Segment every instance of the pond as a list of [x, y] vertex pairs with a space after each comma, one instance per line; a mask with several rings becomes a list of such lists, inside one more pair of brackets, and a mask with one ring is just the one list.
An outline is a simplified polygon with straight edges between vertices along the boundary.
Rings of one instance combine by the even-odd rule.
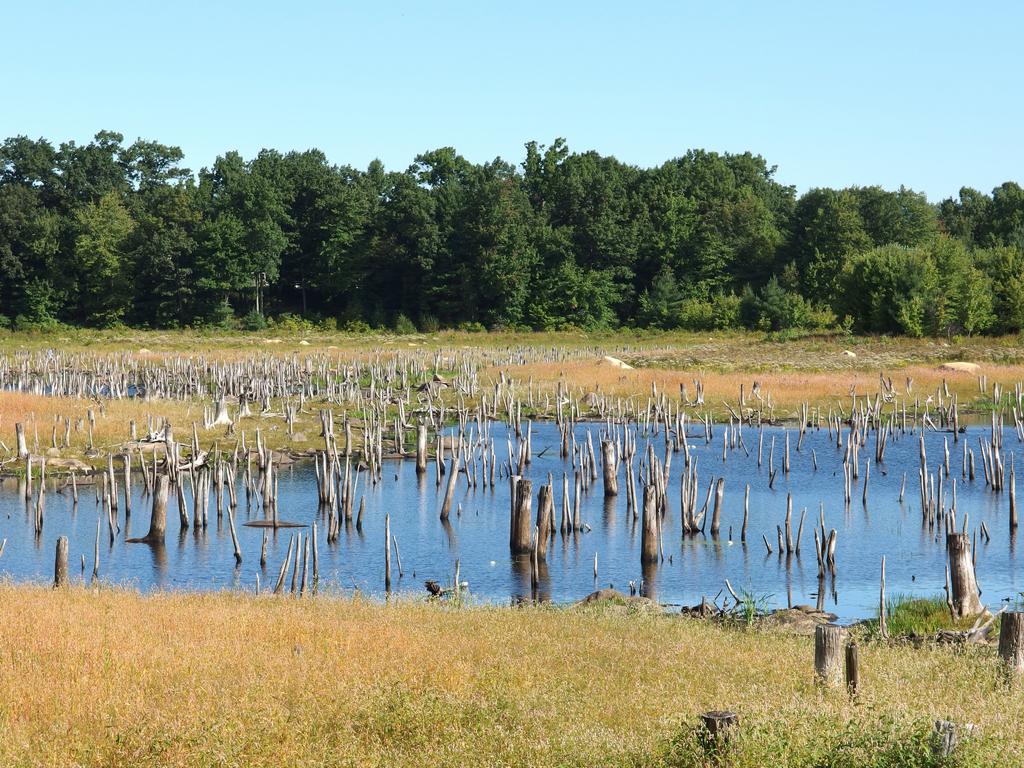
[[[539, 576], [538, 597], [556, 602], [576, 601], [598, 587], [644, 590], [666, 605], [692, 604], [724, 594], [725, 581], [774, 607], [817, 603], [819, 581], [813, 534], [823, 504], [826, 528], [837, 530], [836, 573], [826, 579], [824, 605], [844, 622], [876, 615], [881, 557], [887, 560], [887, 593], [930, 596], [943, 593], [946, 557], [943, 527], [921, 524], [918, 433], [894, 434], [881, 464], [874, 463], [873, 436], [861, 450], [861, 477], [854, 481], [851, 505], [844, 505], [843, 451], [826, 429], [809, 429], [799, 451], [796, 430], [790, 426], [791, 466], [788, 476], [781, 469], [787, 429], [765, 426], [762, 466], [757, 465], [757, 429], [742, 430], [746, 446], [721, 459], [725, 427], [718, 426], [709, 443], [692, 427], [689, 444], [699, 472], [699, 505], [713, 476], [725, 478], [721, 534], [682, 536], [678, 505], [683, 455], [674, 453], [668, 490], [669, 510], [663, 521], [664, 561], [641, 568], [640, 525], [627, 510], [624, 468], [619, 469], [620, 494], [605, 500], [600, 475], [581, 499], [584, 531], [565, 536], [556, 532]], [[469, 489], [460, 477], [447, 527], [438, 518], [446, 484], [436, 485], [433, 459], [427, 473], [418, 477], [412, 460], [387, 460], [381, 483], [375, 486], [360, 478], [358, 493], [365, 497], [362, 527], [343, 526], [338, 540], [328, 545], [312, 462], [298, 462], [279, 471], [279, 513], [283, 519], [305, 525], [317, 522], [320, 590], [384, 596], [384, 533], [386, 512], [401, 556], [402, 576], [393, 557], [392, 592], [425, 595], [424, 580], [452, 583], [456, 562], [474, 600], [504, 603], [532, 596], [529, 559], [509, 555], [510, 490], [507, 477], [492, 488]], [[163, 547], [125, 541], [148, 530], [151, 503], [136, 472], [130, 518], [120, 509], [120, 531], [111, 544], [104, 519], [100, 542], [99, 575], [104, 582], [144, 590], [255, 590], [258, 576], [264, 589], [273, 586], [293, 535], [305, 529], [283, 528], [269, 532], [266, 568], [259, 567], [264, 530], [243, 525], [264, 515], [255, 502], [249, 511], [241, 489], [236, 518], [243, 563], [236, 567], [227, 516], [218, 521], [212, 500], [208, 528], [180, 531], [173, 494], [168, 509], [167, 537]], [[73, 580], [91, 580], [98, 517], [104, 514], [91, 485], [82, 485], [76, 506], [62, 480], [48, 479], [43, 530], [37, 538], [34, 527], [35, 500], [25, 501], [22, 480], [7, 478], [0, 486], [0, 537], [6, 538], [0, 572], [9, 581], [51, 581], [56, 538], [68, 536]], [[962, 466], [963, 440], [978, 454], [978, 438], [989, 440], [989, 429], [973, 425], [955, 441], [952, 432], [925, 432], [929, 468], [940, 469], [946, 441], [952, 455], [946, 505], [952, 480], [957, 481], [957, 525], [962, 526], [966, 514], [972, 536], [984, 522], [991, 539], [977, 535], [977, 573], [983, 603], [994, 611], [1024, 591], [1015, 538], [1009, 530], [1008, 492], [994, 493], [986, 484], [979, 460], [976, 480], [968, 480]], [[552, 422], [533, 424], [533, 459], [523, 475], [533, 480], [535, 514], [538, 488], [553, 474], [557, 525], [562, 503], [562, 472], [572, 475], [572, 461], [559, 457], [559, 431]], [[776, 529], [785, 519], [788, 494], [792, 494], [794, 536], [803, 508], [807, 510], [800, 556], [778, 552]], [[637, 458], [644, 456], [648, 439], [663, 459], [665, 438], [637, 430]], [[746, 544], [740, 541], [745, 485], [750, 484], [749, 525]], [[584, 444], [590, 431], [596, 444], [602, 424], [576, 424], [575, 439]], [[506, 425], [492, 424], [495, 452], [501, 457], [506, 443]], [[1017, 435], [1008, 428], [1002, 435], [1008, 473]], [[768, 451], [774, 437], [777, 476], [769, 488]], [[868, 501], [861, 503], [866, 461], [871, 463]], [[905, 472], [906, 496], [898, 501]], [[763, 535], [775, 550], [768, 555]]]

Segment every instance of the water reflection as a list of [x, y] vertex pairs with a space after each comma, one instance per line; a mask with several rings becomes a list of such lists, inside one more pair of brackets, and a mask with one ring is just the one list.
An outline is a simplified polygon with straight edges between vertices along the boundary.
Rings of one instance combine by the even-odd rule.
[[[533, 427], [534, 459], [525, 471], [536, 492], [551, 474], [556, 480], [553, 497], [555, 528], [544, 560], [531, 572], [529, 558], [510, 558], [508, 472], [495, 468], [496, 488], [470, 487], [460, 477], [450, 519], [442, 524], [437, 515], [446, 484], [436, 485], [433, 462], [428, 473], [417, 476], [413, 462], [388, 463], [382, 483], [373, 484], [360, 472], [351, 516], [342, 515], [338, 540], [326, 543], [327, 515], [319, 507], [312, 464], [297, 463], [279, 474], [281, 518], [318, 526], [320, 589], [383, 595], [384, 515], [389, 513], [392, 532], [401, 543], [404, 579], [393, 562], [392, 589], [421, 594], [425, 578], [449, 585], [458, 559], [463, 577], [478, 600], [538, 599], [569, 603], [609, 583], [626, 593], [630, 584], [665, 603], [693, 605], [720, 592], [728, 578], [735, 589], [782, 606], [788, 602], [825, 605], [845, 619], [873, 616], [877, 608], [879, 560], [886, 554], [889, 594], [941, 595], [944, 584], [943, 528], [922, 518], [917, 477], [918, 436], [891, 437], [884, 467], [871, 466], [868, 505], [861, 502], [865, 472], [852, 482], [850, 508], [844, 504], [842, 454], [826, 431], [809, 431], [799, 451], [792, 440], [790, 474], [781, 471], [782, 429], [766, 429], [763, 467], [757, 467], [757, 452], [731, 451], [725, 464], [721, 460], [721, 433], [708, 445], [701, 438], [689, 441], [699, 471], [700, 507], [712, 476], [725, 478], [720, 537], [680, 535], [679, 502], [683, 457], [676, 453], [667, 490], [670, 510], [661, 520], [664, 559], [643, 567], [640, 561], [640, 519], [627, 510], [624, 467], [619, 473], [619, 495], [605, 498], [600, 478], [579, 497], [582, 530], [560, 532], [564, 504], [575, 501], [572, 462], [558, 457], [558, 432], [550, 423]], [[264, 590], [273, 588], [294, 531], [244, 527], [243, 522], [270, 519], [257, 496], [247, 495], [243, 471], [238, 472], [236, 526], [243, 562], [236, 568], [229, 529], [210, 491], [208, 528], [195, 523], [196, 507], [188, 479], [181, 495], [172, 489], [165, 546], [126, 543], [125, 539], [148, 529], [151, 501], [138, 482], [132, 489], [130, 518], [121, 497], [120, 529], [111, 545], [100, 483], [78, 477], [78, 505], [62, 479], [47, 478], [42, 535], [34, 535], [39, 479], [36, 475], [30, 496], [24, 478], [0, 480], [0, 539], [7, 538], [0, 573], [14, 580], [52, 580], [54, 542], [59, 535], [69, 536], [72, 560], [86, 556], [85, 578], [90, 578], [99, 521], [101, 542], [100, 579], [149, 589], [253, 589], [259, 572]], [[1006, 493], [992, 493], [979, 470], [974, 482], [964, 477], [951, 443], [951, 474], [955, 480], [958, 525], [967, 517], [972, 535], [984, 521], [991, 539], [978, 535], [978, 577], [990, 609], [1024, 589], [1016, 567], [1018, 534], [1009, 532]], [[812, 531], [818, 530], [818, 502], [824, 504], [825, 530], [837, 530], [836, 562], [838, 575], [817, 579]], [[777, 529], [784, 525], [787, 492], [793, 494], [794, 530], [802, 508], [810, 509], [799, 556], [778, 546]], [[924, 436], [931, 466], [942, 454], [944, 434], [930, 431]], [[750, 484], [748, 539], [738, 541], [743, 518], [743, 488]], [[768, 454], [772, 436], [776, 443], [774, 484], [768, 488]], [[637, 437], [637, 458], [648, 455], [642, 429]], [[1018, 439], [1011, 428], [1003, 434], [1007, 452]], [[587, 424], [575, 431], [578, 445], [587, 444]], [[493, 426], [495, 445], [505, 444], [504, 428]], [[988, 432], [974, 427], [964, 437], [972, 442]], [[952, 503], [952, 481], [943, 479], [947, 505]], [[563, 473], [568, 474], [568, 500], [560, 487]], [[905, 474], [909, 478], [902, 503], [899, 498]], [[181, 529], [181, 513], [187, 514], [191, 526]], [[599, 560], [599, 579], [594, 579], [594, 554]], [[664, 442], [650, 438], [660, 455]], [[746, 429], [748, 446], [758, 440]], [[774, 550], [768, 555], [763, 537]]]

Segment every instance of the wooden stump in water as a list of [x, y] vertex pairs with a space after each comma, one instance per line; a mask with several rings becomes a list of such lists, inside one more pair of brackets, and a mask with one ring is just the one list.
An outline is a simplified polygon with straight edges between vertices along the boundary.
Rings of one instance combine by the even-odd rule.
[[1018, 611], [1008, 611], [1003, 614], [1001, 621], [998, 650], [1001, 659], [1010, 673], [1016, 675], [1024, 674], [1024, 612]]
[[156, 478], [156, 487], [153, 498], [150, 529], [145, 537], [127, 540], [131, 543], [145, 543], [162, 544], [165, 538], [166, 524], [166, 515], [170, 485], [170, 479], [168, 475], [161, 475]]
[[954, 614], [958, 617], [978, 615], [983, 609], [980, 601], [968, 534], [964, 533], [948, 533], [947, 538], [947, 552], [949, 560], [951, 592], [950, 597]]
[[658, 561], [658, 545], [657, 528], [658, 524], [657, 501], [657, 491], [652, 483], [644, 487], [642, 519], [642, 541], [641, 562], [646, 563], [653, 563]]
[[711, 527], [711, 533], [712, 537], [718, 537], [720, 530], [721, 510], [724, 493], [724, 478], [720, 478], [716, 481], [715, 494]]
[[844, 627], [833, 624], [817, 625], [815, 632], [815, 655], [814, 659], [815, 677], [818, 682], [830, 686], [836, 686], [840, 684], [843, 671], [843, 643], [846, 635]]
[[551, 521], [553, 517], [553, 500], [552, 487], [546, 484], [541, 487], [538, 494], [538, 506], [536, 522], [537, 536], [536, 557], [540, 560], [546, 560], [548, 541], [551, 535]]
[[510, 548], [513, 554], [517, 555], [529, 553], [531, 549], [531, 540], [533, 531], [532, 510], [532, 481], [515, 476], [519, 478], [512, 483], [513, 496], [512, 515], [510, 523]]
[[417, 428], [416, 470], [417, 474], [424, 474], [427, 470], [427, 440], [428, 432], [426, 424], [420, 423]]
[[69, 542], [67, 536], [62, 536], [57, 539], [56, 546], [54, 588], [63, 588], [69, 585], [68, 565], [69, 547]]
[[604, 490], [604, 497], [612, 497], [618, 495], [618, 485], [615, 455], [615, 445], [610, 439], [602, 440], [601, 446], [603, 470]]

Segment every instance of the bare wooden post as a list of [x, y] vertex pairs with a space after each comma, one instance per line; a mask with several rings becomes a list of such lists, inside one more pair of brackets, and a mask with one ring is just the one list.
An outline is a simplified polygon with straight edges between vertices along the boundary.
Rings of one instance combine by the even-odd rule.
[[1009, 477], [1009, 524], [1011, 533], [1018, 527], [1018, 519], [1015, 495], [1015, 470], [1011, 460], [1011, 467]]
[[129, 540], [139, 542], [160, 544], [164, 542], [166, 527], [166, 513], [169, 495], [170, 479], [168, 475], [159, 475], [156, 480], [156, 487], [153, 497], [150, 529], [146, 536], [139, 539]]
[[1024, 612], [1018, 611], [1008, 611], [1002, 615], [1000, 629], [998, 651], [1009, 672], [1016, 675], [1024, 674]]
[[716, 483], [715, 492], [715, 496], [711, 528], [711, 533], [712, 537], [718, 537], [720, 529], [721, 508], [724, 494], [724, 478], [719, 478]]
[[514, 485], [513, 513], [511, 521], [510, 540], [511, 550], [513, 554], [517, 555], [529, 553], [531, 549], [531, 541], [533, 529], [532, 513], [532, 481], [520, 478]]
[[[233, 510], [230, 506], [228, 510], [229, 529], [234, 551], [234, 555], [236, 562], [236, 567], [242, 563], [242, 556], [240, 547], [235, 528], [234, 519], [234, 514]], [[314, 525], [314, 532], [315, 530], [315, 523]]]
[[424, 474], [427, 470], [427, 442], [428, 432], [426, 424], [420, 423], [417, 428], [416, 470], [417, 474]]
[[859, 657], [858, 646], [854, 641], [846, 645], [845, 654], [845, 677], [848, 690], [851, 696], [856, 696], [859, 691]]
[[26, 459], [29, 455], [25, 434], [24, 425], [21, 423], [16, 423], [15, 426], [16, 437], [17, 455], [19, 459]]
[[947, 533], [947, 548], [950, 570], [952, 608], [957, 618], [976, 615], [983, 610], [978, 593], [975, 571], [971, 556], [968, 533]]
[[444, 498], [440, 514], [440, 520], [446, 520], [449, 518], [450, 511], [456, 484], [458, 478], [461, 459], [461, 451], [457, 448], [453, 450], [449, 466], [449, 475]]
[[551, 533], [551, 523], [553, 519], [553, 494], [551, 485], [546, 484], [540, 487], [538, 495], [538, 505], [536, 522], [537, 534], [536, 559], [545, 561], [548, 543]]
[[642, 540], [641, 563], [653, 563], [658, 561], [658, 541], [657, 530], [658, 524], [657, 501], [657, 491], [653, 484], [649, 484], [644, 487], [642, 519]]
[[833, 687], [839, 685], [843, 670], [843, 663], [842, 658], [845, 633], [844, 628], [834, 624], [817, 625], [815, 633], [815, 652], [814, 663], [816, 680], [820, 683]]
[[390, 521], [390, 515], [386, 513], [385, 520], [385, 589], [386, 593], [390, 593], [391, 587], [391, 544]]
[[615, 455], [615, 446], [611, 439], [604, 439], [601, 444], [604, 486], [604, 495], [606, 498], [618, 495], [618, 484]]
[[885, 584], [885, 556], [883, 556], [881, 562], [880, 592], [879, 603], [879, 633], [882, 638], [888, 638], [887, 624]]
[[741, 534], [741, 542], [745, 544], [748, 524], [749, 512], [749, 502], [750, 486], [748, 482], [745, 487], [744, 500], [744, 513]]
[[730, 711], [710, 711], [699, 716], [704, 730], [702, 734], [705, 748], [710, 752], [723, 752], [729, 748], [739, 727], [739, 718], [737, 714]]
[[69, 543], [67, 536], [61, 536], [56, 541], [55, 565], [54, 588], [63, 588], [69, 585], [68, 565]]

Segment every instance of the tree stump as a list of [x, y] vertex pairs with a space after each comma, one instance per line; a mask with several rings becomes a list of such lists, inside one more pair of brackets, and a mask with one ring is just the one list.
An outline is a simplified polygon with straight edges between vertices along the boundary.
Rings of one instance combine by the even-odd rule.
[[958, 745], [963, 739], [972, 735], [975, 730], [975, 726], [971, 724], [961, 726], [954, 722], [946, 720], [935, 720], [932, 747], [934, 755], [943, 758], [949, 758], [956, 750]]
[[658, 561], [658, 547], [657, 528], [658, 524], [657, 501], [657, 491], [651, 483], [645, 487], [643, 496], [641, 558], [642, 563], [653, 563]]
[[1009, 672], [1015, 675], [1021, 675], [1024, 671], [1024, 612], [1018, 611], [1009, 611], [1002, 614], [999, 638], [998, 651], [1000, 657]]
[[845, 637], [845, 629], [838, 624], [817, 625], [815, 632], [815, 652], [814, 663], [816, 680], [820, 683], [833, 687], [840, 684], [843, 673], [843, 644]]
[[951, 590], [950, 598], [952, 602], [953, 611], [957, 618], [976, 615], [983, 610], [978, 593], [977, 583], [968, 534], [964, 533], [948, 533], [947, 538], [947, 550], [950, 568]]
[[54, 588], [64, 588], [69, 586], [68, 564], [69, 548], [69, 542], [67, 536], [62, 536], [57, 539], [56, 545], [55, 564]]
[[553, 500], [552, 487], [548, 484], [541, 486], [538, 495], [538, 505], [536, 521], [537, 536], [536, 557], [540, 560], [546, 560], [546, 554], [551, 531], [551, 522], [553, 518]]
[[602, 440], [601, 446], [603, 470], [604, 492], [604, 497], [615, 497], [618, 493], [618, 486], [617, 471], [615, 456], [615, 445], [610, 439]]
[[23, 423], [15, 423], [16, 441], [16, 447], [17, 457], [20, 459], [26, 459], [29, 455]]
[[149, 543], [163, 543], [165, 538], [166, 524], [166, 515], [170, 485], [170, 479], [168, 475], [159, 475], [156, 480], [156, 487], [153, 498], [150, 529], [142, 541]]
[[711, 533], [712, 537], [717, 537], [720, 531], [721, 511], [724, 493], [724, 478], [720, 478], [716, 481], [714, 502], [711, 526]]
[[711, 752], [721, 752], [727, 750], [732, 744], [739, 725], [739, 718], [737, 714], [730, 711], [710, 711], [699, 716], [702, 726], [701, 736], [705, 749]]
[[856, 696], [859, 691], [859, 650], [856, 642], [851, 642], [846, 646], [845, 653], [845, 675], [847, 688], [851, 696]]
[[416, 474], [424, 474], [427, 470], [427, 442], [428, 432], [426, 424], [421, 423], [417, 427], [416, 469]]

